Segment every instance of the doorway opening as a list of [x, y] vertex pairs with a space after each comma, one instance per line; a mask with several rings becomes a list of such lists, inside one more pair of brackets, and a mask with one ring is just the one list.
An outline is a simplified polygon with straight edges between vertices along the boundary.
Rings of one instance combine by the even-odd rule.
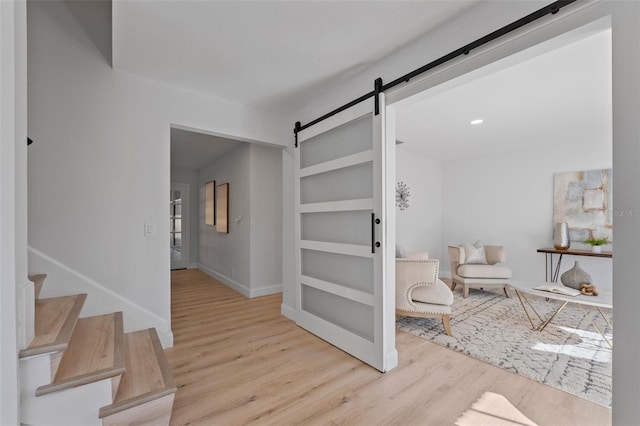
[[[171, 195], [170, 200], [170, 248], [172, 255], [172, 267], [192, 269], [197, 268], [247, 297], [253, 297], [282, 292], [282, 256], [272, 248], [282, 246], [282, 149], [255, 141], [241, 140], [196, 129], [173, 125], [170, 130]], [[220, 209], [225, 202], [228, 209]], [[227, 227], [219, 226], [226, 220]], [[226, 196], [222, 197], [224, 189]]]
[[[599, 23], [583, 30], [580, 37], [570, 34], [534, 47], [534, 52], [523, 52], [415, 95], [417, 101], [397, 106], [395, 112], [396, 144], [396, 181], [405, 183], [410, 190], [409, 208], [396, 208], [396, 244], [408, 251], [426, 251], [441, 260], [440, 271], [446, 275], [450, 272], [446, 250], [448, 245], [480, 238], [488, 243], [510, 241], [510, 264], [525, 275], [544, 280], [544, 256], [529, 256], [536, 248], [552, 245], [553, 215], [553, 175], [559, 173], [612, 168], [612, 114], [611, 29]], [[610, 263], [599, 272], [597, 281], [611, 289]], [[575, 247], [586, 248], [574, 240]]]
[[[600, 19], [591, 23], [425, 89], [391, 105], [393, 140], [401, 141], [396, 147], [396, 181], [409, 188], [408, 207], [396, 209], [396, 243], [407, 252], [425, 251], [440, 263], [440, 278], [447, 282], [458, 269], [449, 258], [449, 246], [457, 246], [464, 242], [504, 246], [507, 263], [515, 280], [545, 282], [546, 278], [545, 256], [536, 250], [553, 246], [553, 228], [558, 216], [558, 205], [567, 200], [558, 199], [558, 176], [571, 172], [587, 175], [609, 176], [613, 164], [611, 27], [608, 19]], [[575, 181], [572, 196], [581, 207], [589, 205], [582, 215], [572, 211], [567, 220], [601, 220], [602, 229], [586, 231], [590, 224], [574, 221], [572, 248], [590, 250], [581, 242], [591, 237], [612, 239], [612, 204], [604, 198], [612, 192], [611, 180], [593, 184], [593, 191], [604, 197], [598, 206], [583, 202], [592, 185]], [[604, 295], [613, 293], [611, 259], [591, 257], [582, 258], [566, 256], [560, 274], [580, 261]], [[458, 324], [454, 308], [451, 320], [452, 335], [464, 340], [462, 319]], [[446, 334], [437, 320], [433, 320], [435, 332], [426, 339], [438, 342], [437, 336]], [[609, 398], [595, 402], [611, 405], [611, 355], [608, 351]], [[462, 289], [458, 286], [453, 293], [456, 301], [463, 303]], [[526, 326], [527, 318], [515, 299], [515, 308]], [[554, 358], [568, 354], [557, 354], [549, 344], [545, 350]], [[469, 299], [486, 294], [472, 288]], [[498, 288], [498, 297], [505, 297]]]

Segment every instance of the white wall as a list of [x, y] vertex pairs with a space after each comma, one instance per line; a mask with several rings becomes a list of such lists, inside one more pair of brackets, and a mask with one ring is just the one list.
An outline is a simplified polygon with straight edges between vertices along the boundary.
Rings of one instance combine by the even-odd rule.
[[19, 424], [19, 377], [17, 352], [20, 348], [19, 342], [17, 315], [20, 315], [20, 285], [26, 280], [27, 266], [26, 240], [27, 240], [25, 211], [27, 206], [26, 191], [26, 16], [26, 1], [0, 2], [0, 200], [0, 290], [0, 393], [2, 397], [0, 401], [0, 424]]
[[429, 251], [429, 258], [440, 259], [440, 269], [446, 269], [446, 251], [442, 251], [443, 197], [442, 166], [441, 162], [427, 157], [412, 150], [408, 144], [401, 144], [396, 146], [396, 182], [402, 181], [408, 185], [410, 189], [409, 208], [403, 211], [396, 207], [396, 244], [408, 252], [415, 251]]
[[[640, 29], [637, 24], [640, 20], [640, 5], [636, 2], [598, 2], [594, 4], [579, 2], [551, 18], [545, 18], [544, 22], [552, 24], [540, 28], [532, 37], [542, 40], [569, 30], [601, 17], [610, 15], [613, 23], [613, 136], [614, 210], [633, 212], [640, 211], [640, 191], [636, 183], [640, 181], [640, 170], [637, 166], [640, 159], [640, 100], [636, 95], [640, 90]], [[540, 2], [497, 2], [483, 2], [422, 38], [398, 51], [319, 99], [310, 100], [310, 104], [290, 116], [290, 130], [296, 121], [308, 122], [371, 90], [375, 78], [380, 77], [387, 82], [524, 16], [541, 6]], [[640, 352], [640, 333], [634, 320], [616, 322], [617, 343], [614, 352], [613, 384], [614, 388], [613, 422], [621, 425], [634, 424], [640, 416], [640, 370], [636, 368]], [[616, 256], [613, 260], [616, 289], [614, 296], [617, 317], [633, 317], [640, 302], [640, 286], [636, 285], [640, 270], [640, 264], [637, 260], [637, 242], [640, 238], [639, 215], [629, 214], [614, 219], [614, 240], [616, 244]], [[290, 317], [295, 318], [294, 253], [294, 234], [292, 225], [288, 225], [283, 231], [284, 290], [282, 312]], [[284, 223], [293, 225], [293, 185], [288, 183], [287, 176], [293, 181], [293, 138], [289, 139], [289, 147], [283, 155]], [[483, 65], [487, 61], [472, 54], [458, 62], [469, 64], [471, 68]], [[531, 44], [531, 39], [520, 38], [509, 43], [508, 47], [523, 48]], [[444, 80], [456, 77], [458, 70], [451, 68], [441, 75]]]
[[[602, 126], [593, 126], [583, 135], [558, 135], [558, 139], [552, 143], [533, 143], [528, 151], [511, 152], [444, 163], [443, 207], [445, 212], [443, 224], [443, 251], [448, 245], [479, 240], [484, 244], [501, 244], [507, 248], [507, 263], [512, 270], [514, 280], [545, 280], [545, 256], [536, 252], [537, 248], [552, 247], [554, 173], [608, 168], [612, 165], [611, 138], [611, 122], [609, 118], [601, 122]], [[562, 272], [573, 266], [573, 261], [578, 260], [584, 269], [590, 273], [599, 288], [611, 290], [612, 280], [612, 261], [608, 259], [564, 256]], [[441, 269], [450, 273], [450, 266], [447, 262]], [[610, 117], [610, 112], [604, 115]]]
[[282, 291], [282, 224], [282, 170], [281, 149], [252, 144], [250, 169], [251, 181], [251, 214], [250, 218], [251, 254], [251, 292], [252, 296], [271, 294]]
[[[536, 252], [539, 247], [552, 247], [553, 177], [555, 173], [583, 170], [610, 168], [612, 163], [611, 106], [610, 102], [597, 106], [601, 111], [602, 121], [585, 124], [571, 134], [558, 135], [556, 140], [539, 141], [529, 140], [529, 151], [515, 151], [444, 162], [430, 159], [413, 150], [410, 144], [397, 145], [397, 166], [396, 181], [403, 181], [409, 185], [411, 192], [410, 207], [404, 211], [396, 209], [396, 243], [407, 251], [429, 251], [430, 257], [441, 259], [440, 276], [450, 277], [450, 267], [447, 251], [447, 245], [479, 241], [486, 244], [501, 244], [507, 246], [508, 264], [513, 270], [515, 280], [545, 280], [545, 256]], [[600, 289], [612, 290], [612, 261], [608, 259], [564, 256], [561, 273], [571, 268], [576, 260], [589, 272]], [[588, 249], [585, 245], [573, 242], [573, 248]], [[526, 138], [527, 134], [520, 134], [518, 138]]]
[[[249, 292], [251, 281], [250, 197], [250, 145], [244, 143], [198, 171], [200, 196], [199, 219], [200, 238], [199, 255], [200, 266], [207, 272], [213, 271], [228, 280], [231, 285], [241, 292]], [[204, 185], [214, 179], [216, 184], [216, 195], [218, 185], [229, 182], [229, 234], [218, 233], [215, 226], [205, 224], [204, 219], [205, 198], [204, 193]], [[242, 222], [236, 223], [233, 219], [238, 216], [242, 217]]]
[[[253, 297], [282, 292], [282, 259], [279, 249], [282, 244], [282, 170], [280, 149], [254, 144], [244, 143], [198, 171], [200, 201], [199, 214], [200, 244], [200, 268], [247, 297]], [[217, 185], [229, 183], [229, 234], [217, 233], [215, 226], [206, 225], [204, 221], [205, 200], [204, 195], [204, 185], [214, 179]]]
[[196, 267], [199, 257], [199, 206], [198, 175], [198, 171], [178, 168], [171, 168], [171, 183], [181, 183], [190, 185], [189, 196], [188, 214], [189, 226], [189, 259], [186, 259], [187, 267]]
[[[28, 2], [28, 30], [29, 134], [36, 142], [29, 151], [29, 244], [40, 252], [118, 294], [170, 323], [170, 273], [167, 204], [170, 182], [170, 126], [174, 124], [244, 139], [279, 144], [284, 138], [286, 126], [279, 116], [245, 107], [235, 103], [162, 84], [139, 76], [113, 70], [77, 21], [64, 2]], [[164, 344], [170, 344], [170, 330], [150, 317], [148, 323], [136, 324], [139, 328], [157, 325]], [[144, 235], [144, 223], [156, 224], [157, 235], [149, 238]], [[117, 298], [102, 301], [116, 309], [122, 307]], [[48, 281], [45, 288], [55, 289], [56, 282]]]

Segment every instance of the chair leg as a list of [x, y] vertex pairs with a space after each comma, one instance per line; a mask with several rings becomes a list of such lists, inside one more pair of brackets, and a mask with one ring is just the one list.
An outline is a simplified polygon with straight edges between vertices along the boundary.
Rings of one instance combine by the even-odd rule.
[[463, 287], [463, 298], [467, 298], [469, 294], [469, 286], [465, 284]]
[[445, 331], [448, 336], [452, 336], [452, 333], [450, 323], [450, 316], [448, 315], [443, 315], [442, 317], [442, 321]]
[[455, 288], [457, 284], [456, 281], [452, 279], [450, 289], [453, 291]]
[[505, 285], [503, 288], [505, 295], [508, 298], [510, 298], [510, 296], [507, 290], [508, 290], [507, 287], [509, 287]]

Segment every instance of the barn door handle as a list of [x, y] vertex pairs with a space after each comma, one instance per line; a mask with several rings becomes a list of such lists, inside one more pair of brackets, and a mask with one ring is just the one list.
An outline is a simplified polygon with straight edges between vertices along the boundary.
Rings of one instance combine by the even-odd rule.
[[371, 213], [371, 252], [374, 253], [376, 252], [375, 249], [380, 247], [381, 243], [379, 241], [375, 241], [375, 225], [379, 225], [381, 222], [379, 218], [375, 218], [375, 213]]

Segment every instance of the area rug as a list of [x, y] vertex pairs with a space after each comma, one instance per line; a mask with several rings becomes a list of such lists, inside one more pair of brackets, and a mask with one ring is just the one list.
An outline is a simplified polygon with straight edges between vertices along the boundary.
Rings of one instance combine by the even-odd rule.
[[[466, 300], [460, 293], [454, 292], [451, 322], [453, 337], [447, 336], [440, 320], [399, 316], [397, 323], [399, 329], [454, 350], [602, 405], [610, 407], [612, 402], [611, 389], [612, 351], [599, 333], [591, 327], [588, 317], [577, 307], [569, 305], [541, 332], [532, 329], [514, 292], [510, 290], [511, 298], [506, 298], [500, 288], [500, 292], [472, 290]], [[543, 318], [547, 318], [557, 309], [559, 302], [530, 296], [529, 300]], [[596, 311], [588, 309], [588, 313], [609, 341], [613, 342], [611, 329]], [[604, 311], [608, 318], [611, 323], [611, 311]]]

